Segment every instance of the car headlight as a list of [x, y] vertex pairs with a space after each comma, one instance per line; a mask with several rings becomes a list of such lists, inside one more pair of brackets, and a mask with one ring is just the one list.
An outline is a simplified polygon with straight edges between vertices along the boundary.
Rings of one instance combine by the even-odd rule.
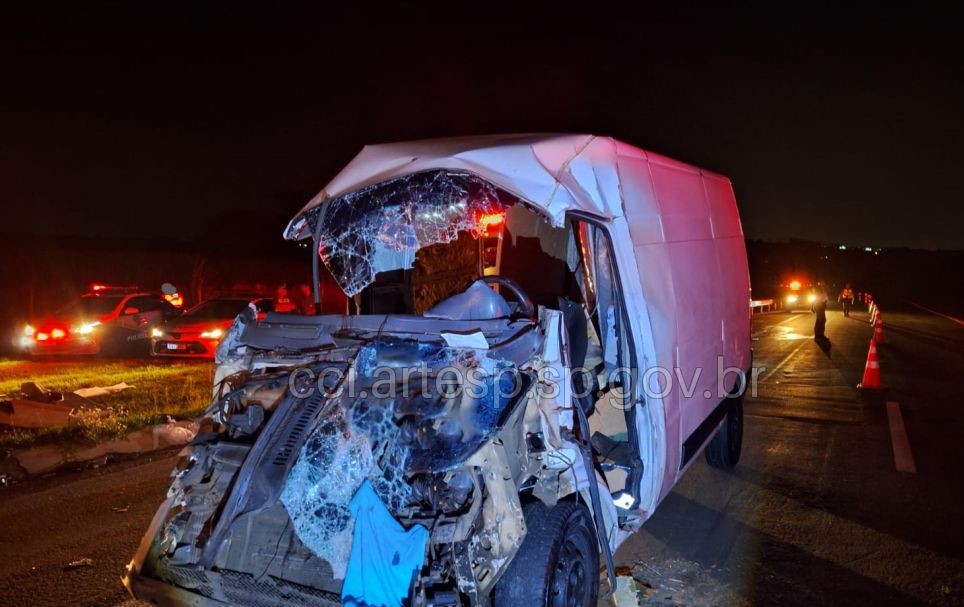
[[223, 335], [223, 330], [219, 328], [216, 328], [211, 330], [203, 332], [199, 336], [203, 339], [220, 339]]
[[35, 334], [35, 328], [29, 324], [24, 327], [23, 335], [27, 337], [33, 337]]
[[796, 295], [788, 295], [786, 298], [787, 303], [796, 303], [798, 300], [798, 296]]
[[152, 327], [150, 334], [152, 338], [159, 338], [163, 337], [164, 334], [162, 330], [156, 327], [154, 327], [153, 329]]
[[75, 334], [80, 335], [89, 335], [93, 333], [96, 327], [102, 324], [98, 321], [86, 324], [75, 327], [72, 330]]
[[812, 303], [816, 301], [816, 295], [814, 294], [810, 294], [808, 297], [808, 302], [811, 303]]

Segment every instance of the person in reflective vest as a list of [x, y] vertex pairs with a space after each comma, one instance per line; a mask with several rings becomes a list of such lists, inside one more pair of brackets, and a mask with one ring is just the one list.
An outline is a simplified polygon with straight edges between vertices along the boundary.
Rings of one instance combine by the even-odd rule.
[[275, 300], [274, 311], [280, 313], [291, 313], [296, 309], [294, 304], [289, 297], [287, 286], [286, 284], [282, 284], [277, 290]]
[[842, 305], [844, 316], [849, 317], [851, 308], [854, 302], [855, 297], [850, 284], [846, 282], [844, 289], [838, 294], [838, 300]]

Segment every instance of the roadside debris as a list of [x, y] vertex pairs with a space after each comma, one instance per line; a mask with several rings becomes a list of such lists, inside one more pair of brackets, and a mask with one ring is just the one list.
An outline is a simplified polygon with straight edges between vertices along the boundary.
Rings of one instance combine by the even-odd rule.
[[18, 452], [13, 454], [20, 465], [28, 474], [35, 475], [52, 472], [65, 465], [88, 462], [113, 454], [137, 454], [177, 446], [182, 446], [190, 442], [197, 432], [197, 425], [193, 422], [168, 420], [168, 422], [129, 433], [124, 438], [108, 441], [86, 448], [56, 444], [46, 445]]
[[89, 388], [67, 393], [46, 389], [34, 382], [26, 382], [21, 385], [19, 393], [10, 397], [0, 399], [0, 425], [32, 429], [47, 428], [65, 425], [69, 422], [75, 410], [81, 408], [94, 407], [97, 405], [87, 399], [88, 395], [111, 394], [132, 386], [120, 384], [106, 388]]
[[[732, 573], [721, 570], [714, 566], [707, 567], [695, 561], [681, 558], [653, 558], [647, 561], [640, 561], [624, 566], [617, 567], [617, 584], [615, 592], [609, 597], [599, 601], [598, 607], [635, 607], [681, 605], [688, 607], [713, 607], [717, 605], [730, 605], [738, 607], [749, 607], [752, 603], [735, 588], [725, 581], [732, 578]], [[609, 585], [604, 575], [600, 577], [601, 588], [606, 589]]]
[[8, 401], [0, 401], [0, 424], [21, 428], [45, 428], [66, 425], [69, 421], [74, 408], [69, 406], [54, 403], [40, 402], [15, 398]]
[[63, 570], [66, 571], [87, 567], [92, 567], [94, 563], [92, 559], [86, 557], [71, 562], [64, 566]]
[[104, 387], [98, 386], [74, 390], [72, 394], [85, 398], [90, 398], [100, 396], [115, 394], [119, 392], [134, 387], [124, 382], [120, 382], [120, 383]]

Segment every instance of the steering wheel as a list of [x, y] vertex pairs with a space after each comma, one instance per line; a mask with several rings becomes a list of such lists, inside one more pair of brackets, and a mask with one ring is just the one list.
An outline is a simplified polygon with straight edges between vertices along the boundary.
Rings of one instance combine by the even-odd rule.
[[530, 318], [535, 318], [536, 312], [536, 308], [532, 300], [520, 286], [514, 281], [506, 277], [495, 275], [482, 277], [484, 283], [497, 285], [502, 288], [511, 293], [519, 307], [517, 312], [520, 316], [524, 316]]

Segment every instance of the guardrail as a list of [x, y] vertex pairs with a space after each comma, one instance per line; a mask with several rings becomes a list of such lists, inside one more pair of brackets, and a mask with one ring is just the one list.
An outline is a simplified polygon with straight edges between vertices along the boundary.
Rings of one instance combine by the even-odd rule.
[[764, 311], [770, 311], [776, 308], [776, 301], [773, 299], [763, 299], [761, 300], [751, 300], [750, 303], [751, 312]]

